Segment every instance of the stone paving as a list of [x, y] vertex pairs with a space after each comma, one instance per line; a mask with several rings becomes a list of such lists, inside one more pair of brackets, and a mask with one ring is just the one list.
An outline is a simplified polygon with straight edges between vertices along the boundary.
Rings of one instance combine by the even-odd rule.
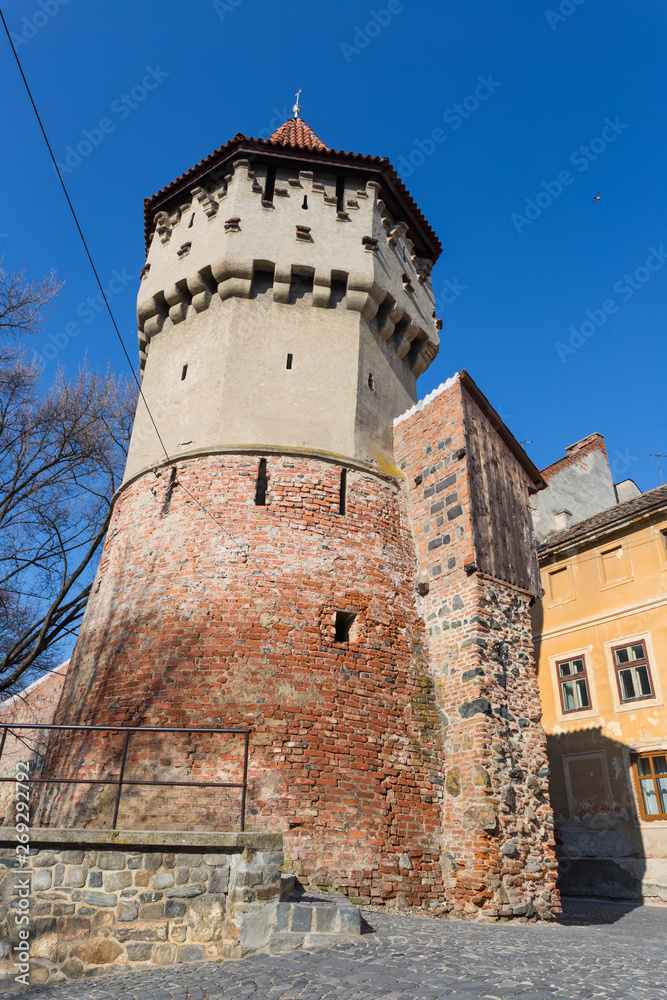
[[83, 980], [60, 985], [34, 987], [19, 990], [29, 1000], [214, 1000], [400, 1000], [437, 1000], [441, 998], [481, 998], [485, 1000], [550, 1000], [557, 997], [566, 1000], [662, 1000], [667, 997], [667, 907], [631, 907], [620, 904], [566, 901], [565, 916], [557, 925], [517, 923], [511, 925], [465, 924], [423, 917], [362, 911], [369, 930], [356, 942], [277, 956], [258, 954], [241, 961], [187, 965]]

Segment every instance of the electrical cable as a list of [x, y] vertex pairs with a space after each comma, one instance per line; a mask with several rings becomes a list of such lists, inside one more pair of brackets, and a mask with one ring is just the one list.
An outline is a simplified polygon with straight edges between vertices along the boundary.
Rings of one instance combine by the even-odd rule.
[[[140, 397], [145, 406], [169, 467], [175, 467], [175, 462], [169, 455], [152, 413], [143, 392], [143, 388], [137, 375], [113, 314], [75, 210], [71, 200], [47, 135], [9, 30], [2, 9], [0, 9], [0, 16], [27, 93], [62, 188], [79, 235], [111, 321], [134, 380], [137, 385]], [[178, 484], [183, 490], [216, 524], [234, 543], [242, 554], [248, 555], [221, 523], [179, 480]]]

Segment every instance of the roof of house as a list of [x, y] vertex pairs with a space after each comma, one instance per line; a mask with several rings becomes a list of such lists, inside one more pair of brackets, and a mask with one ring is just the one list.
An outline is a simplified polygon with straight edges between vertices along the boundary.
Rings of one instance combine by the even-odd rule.
[[408, 234], [421, 252], [425, 252], [435, 261], [442, 251], [440, 241], [387, 158], [330, 149], [301, 118], [290, 118], [268, 140], [254, 139], [239, 132], [230, 140], [149, 198], [145, 199], [145, 236], [147, 250], [155, 227], [154, 216], [161, 205], [175, 197], [185, 194], [189, 198], [192, 187], [233, 157], [248, 153], [255, 160], [265, 158], [297, 161], [312, 167], [343, 167], [367, 174], [375, 174], [382, 185], [382, 196], [390, 211], [398, 217], [404, 217], [409, 226]]
[[616, 529], [626, 523], [667, 506], [667, 484], [613, 506], [552, 535], [539, 548], [540, 558], [557, 550], [569, 547], [575, 544], [593, 539], [598, 535]]

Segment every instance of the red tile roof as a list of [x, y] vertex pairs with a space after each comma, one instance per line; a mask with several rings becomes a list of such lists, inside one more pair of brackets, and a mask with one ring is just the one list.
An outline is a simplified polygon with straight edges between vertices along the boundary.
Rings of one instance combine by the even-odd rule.
[[556, 551], [574, 544], [582, 544], [595, 540], [600, 534], [615, 530], [636, 518], [667, 508], [667, 484], [619, 503], [554, 534], [538, 547], [540, 560]]
[[303, 119], [294, 117], [289, 119], [269, 137], [268, 142], [277, 142], [283, 145], [298, 148], [315, 149], [328, 152], [330, 148], [325, 145]]

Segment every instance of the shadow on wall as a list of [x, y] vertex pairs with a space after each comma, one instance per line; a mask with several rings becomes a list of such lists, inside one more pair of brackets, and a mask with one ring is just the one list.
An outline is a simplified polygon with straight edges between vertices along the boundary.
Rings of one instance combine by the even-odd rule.
[[602, 735], [600, 727], [547, 736], [547, 749], [551, 771], [550, 790], [554, 814], [559, 886], [561, 895], [600, 898], [641, 905], [644, 899], [659, 894], [659, 887], [647, 883], [647, 851], [639, 824], [632, 780], [629, 748]]

